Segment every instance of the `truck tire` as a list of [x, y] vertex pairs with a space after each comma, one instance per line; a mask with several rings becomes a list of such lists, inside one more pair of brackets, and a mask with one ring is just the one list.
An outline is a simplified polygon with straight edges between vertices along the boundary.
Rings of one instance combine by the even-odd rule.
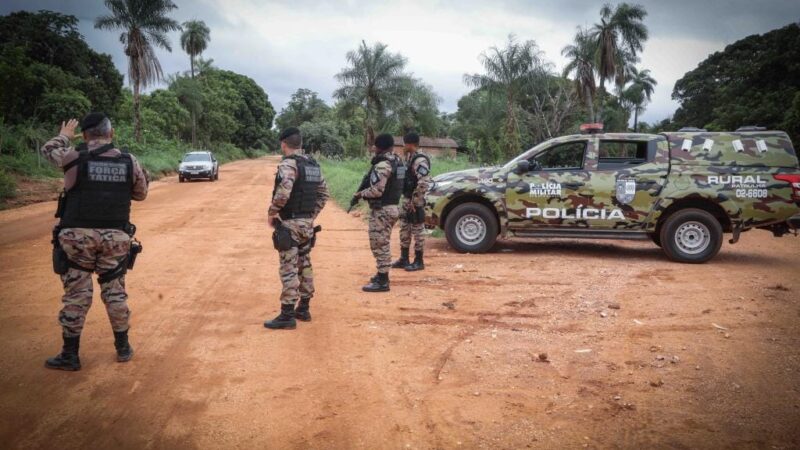
[[676, 262], [689, 263], [705, 263], [716, 255], [721, 248], [723, 237], [723, 230], [718, 220], [711, 214], [704, 210], [693, 208], [688, 208], [673, 213], [666, 219], [661, 228], [660, 238], [662, 249], [668, 258]]
[[185, 181], [184, 177], [179, 175], [179, 182], [182, 183]]
[[495, 243], [498, 233], [498, 224], [494, 213], [487, 207], [478, 203], [464, 203], [454, 208], [447, 217], [444, 228], [445, 234], [448, 242], [453, 248], [462, 253], [483, 253], [489, 251]]

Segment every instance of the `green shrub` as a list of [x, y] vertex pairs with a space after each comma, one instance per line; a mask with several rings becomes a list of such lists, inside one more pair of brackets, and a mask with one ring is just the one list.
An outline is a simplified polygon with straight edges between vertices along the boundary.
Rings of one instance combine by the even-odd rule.
[[0, 200], [13, 197], [16, 195], [16, 183], [12, 176], [4, 170], [0, 168]]

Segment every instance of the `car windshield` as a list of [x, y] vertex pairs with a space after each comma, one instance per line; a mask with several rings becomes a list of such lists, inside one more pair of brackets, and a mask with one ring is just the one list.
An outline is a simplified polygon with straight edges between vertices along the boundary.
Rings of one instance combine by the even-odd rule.
[[545, 141], [530, 149], [522, 153], [518, 156], [507, 163], [502, 167], [505, 169], [509, 169], [513, 168], [518, 161], [525, 159], [529, 159], [533, 154], [537, 153], [542, 150], [547, 146], [548, 141]]
[[184, 162], [206, 162], [211, 161], [210, 155], [208, 154], [186, 154], [183, 159]]

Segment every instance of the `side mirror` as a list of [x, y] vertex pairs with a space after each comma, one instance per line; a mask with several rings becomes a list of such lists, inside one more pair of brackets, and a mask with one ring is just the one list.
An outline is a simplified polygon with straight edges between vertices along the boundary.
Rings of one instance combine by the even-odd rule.
[[522, 161], [518, 161], [514, 169], [514, 173], [521, 175], [526, 173], [530, 171], [530, 161], [526, 160], [520, 160]]

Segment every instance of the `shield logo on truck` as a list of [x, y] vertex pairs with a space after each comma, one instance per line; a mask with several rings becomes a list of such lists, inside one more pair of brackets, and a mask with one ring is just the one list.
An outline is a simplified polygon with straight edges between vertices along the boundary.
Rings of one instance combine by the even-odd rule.
[[632, 179], [617, 179], [616, 184], [616, 198], [619, 203], [624, 204], [628, 204], [632, 201], [635, 196], [636, 192], [636, 181]]

